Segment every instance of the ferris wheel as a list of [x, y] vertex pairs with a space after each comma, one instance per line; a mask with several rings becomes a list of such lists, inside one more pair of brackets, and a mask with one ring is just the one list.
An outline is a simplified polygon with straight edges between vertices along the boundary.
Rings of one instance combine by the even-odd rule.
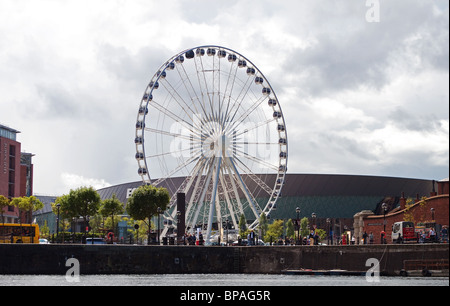
[[[214, 231], [219, 230], [224, 222], [233, 225], [236, 230], [242, 213], [250, 221], [249, 229], [258, 227], [260, 216], [264, 213], [268, 216], [274, 210], [285, 180], [288, 156], [288, 138], [283, 113], [274, 90], [260, 70], [247, 58], [235, 51], [224, 47], [209, 45], [185, 50], [173, 56], [158, 69], [147, 86], [140, 102], [137, 116], [135, 141], [138, 172], [144, 183], [168, 188], [171, 194], [169, 209], [163, 214], [167, 223], [177, 223], [176, 197], [178, 193], [184, 193], [186, 200], [185, 224], [187, 229], [192, 231], [198, 227], [205, 227], [207, 242]], [[166, 226], [163, 235], [168, 231]]]

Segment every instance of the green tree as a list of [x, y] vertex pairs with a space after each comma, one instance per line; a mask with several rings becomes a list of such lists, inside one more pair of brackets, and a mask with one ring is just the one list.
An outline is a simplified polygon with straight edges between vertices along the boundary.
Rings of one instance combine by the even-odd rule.
[[[163, 211], [167, 210], [170, 200], [170, 196], [168, 190], [164, 188], [159, 188], [149, 185], [143, 185], [136, 189], [128, 200], [127, 203], [127, 211], [130, 216], [131, 217], [136, 220], [140, 220], [144, 221], [147, 225], [149, 229], [151, 228], [151, 218], [156, 215], [159, 207]], [[148, 231], [148, 243], [150, 243], [150, 229]]]
[[44, 225], [39, 228], [40, 234], [43, 237], [48, 238], [50, 235], [50, 230], [48, 226], [46, 219], [44, 222]]
[[34, 196], [30, 196], [28, 197], [21, 197], [13, 198], [11, 202], [11, 204], [19, 208], [19, 218], [21, 223], [22, 223], [22, 219], [21, 217], [22, 213], [26, 213], [26, 223], [32, 223], [32, 213], [35, 211], [42, 209], [44, 205], [41, 201]]
[[[32, 214], [33, 212], [43, 208], [44, 204], [38, 199], [34, 196], [31, 196], [27, 197], [17, 197], [12, 199], [10, 203], [15, 206], [18, 207], [19, 211], [19, 219], [22, 229], [22, 215], [24, 212], [27, 216], [26, 217], [26, 223], [31, 224], [32, 222]], [[23, 232], [21, 228], [21, 237]]]
[[293, 222], [293, 220], [291, 219], [287, 221], [286, 226], [286, 236], [292, 238], [296, 237], [295, 236], [295, 230]]
[[269, 226], [267, 217], [265, 213], [262, 213], [259, 219], [259, 228], [261, 237], [265, 237], [266, 233], [267, 233], [268, 229]]
[[70, 195], [63, 195], [61, 196], [56, 198], [55, 202], [53, 203], [52, 204], [52, 210], [55, 215], [58, 215], [58, 204], [59, 206], [59, 213], [60, 219], [70, 219], [74, 217], [78, 217], [73, 199], [75, 198], [68, 196]]
[[74, 191], [70, 190], [69, 197], [74, 197], [73, 202], [76, 214], [84, 219], [85, 223], [87, 222], [87, 217], [96, 215], [99, 211], [101, 200], [100, 196], [96, 190], [92, 187], [80, 187]]
[[316, 234], [319, 238], [319, 241], [325, 240], [327, 236], [327, 232], [325, 230], [317, 228], [316, 230]]
[[268, 226], [268, 230], [265, 236], [264, 235], [265, 242], [271, 241], [273, 242], [277, 240], [278, 240], [278, 238], [282, 237], [283, 233], [283, 227], [284, 221], [282, 220], [275, 220], [273, 223]]
[[123, 214], [124, 210], [123, 203], [119, 200], [115, 194], [114, 195], [113, 193], [112, 198], [103, 200], [101, 203], [100, 211], [99, 211], [102, 216], [106, 218], [106, 217], [110, 216], [112, 220], [112, 227], [115, 231], [114, 216], [117, 215]]
[[242, 214], [240, 215], [239, 224], [239, 236], [244, 239], [247, 237], [248, 231], [247, 226], [247, 222], [244, 214]]
[[[94, 216], [98, 213], [100, 206], [101, 201], [100, 196], [96, 190], [92, 187], [81, 187], [75, 190], [70, 190], [69, 194], [58, 197], [52, 205], [52, 210], [57, 216], [58, 212], [58, 203], [59, 205], [60, 220], [71, 220], [74, 218], [82, 217], [86, 225], [88, 216]], [[64, 223], [61, 224], [65, 227]]]
[[55, 215], [58, 216], [58, 204], [59, 206], [59, 224], [57, 224], [57, 226], [59, 225], [60, 229], [65, 229], [70, 227], [70, 220], [75, 217], [78, 217], [75, 206], [74, 197], [70, 197], [69, 195], [64, 195], [57, 198], [54, 203], [50, 204], [52, 205], [52, 210]]
[[0, 195], [0, 213], [1, 215], [2, 223], [4, 223], [3, 209], [11, 205], [9, 199], [2, 195]]
[[309, 235], [310, 231], [309, 226], [309, 221], [307, 217], [305, 217], [300, 220], [300, 234], [302, 238], [308, 235]]

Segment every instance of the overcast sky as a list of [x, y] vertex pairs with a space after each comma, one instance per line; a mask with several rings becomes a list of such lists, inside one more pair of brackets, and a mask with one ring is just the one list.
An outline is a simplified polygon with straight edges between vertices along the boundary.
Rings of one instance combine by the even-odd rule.
[[17, 140], [22, 143], [22, 151], [34, 153], [34, 192], [38, 194], [61, 195], [81, 185], [91, 185], [97, 188], [139, 180], [134, 143], [136, 117], [141, 97], [153, 74], [171, 56], [185, 49], [202, 45], [221, 45], [235, 50], [250, 59], [264, 74], [276, 92], [286, 120], [289, 143], [288, 173], [354, 174], [433, 179], [441, 180], [449, 175], [449, 13], [447, 0], [319, 0], [244, 0], [240, 1], [180, 0], [103, 0], [0, 0], [0, 123], [21, 131]]

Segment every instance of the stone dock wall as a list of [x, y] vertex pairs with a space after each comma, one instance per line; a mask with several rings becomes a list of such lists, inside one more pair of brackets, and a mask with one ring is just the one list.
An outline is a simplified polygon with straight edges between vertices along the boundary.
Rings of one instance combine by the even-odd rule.
[[65, 275], [70, 267], [66, 267], [66, 261], [70, 258], [75, 258], [79, 261], [81, 274], [172, 274], [233, 273], [278, 274], [286, 270], [310, 269], [315, 270], [324, 270], [339, 269], [351, 271], [367, 271], [370, 267], [366, 266], [367, 259], [374, 258], [380, 261], [380, 272], [389, 275], [398, 275], [403, 268], [403, 260], [444, 259], [449, 260], [449, 244], [380, 245], [318, 246], [279, 246], [223, 247], [175, 246], [140, 246], [118, 245], [57, 245], [0, 244], [0, 274], [54, 274]]

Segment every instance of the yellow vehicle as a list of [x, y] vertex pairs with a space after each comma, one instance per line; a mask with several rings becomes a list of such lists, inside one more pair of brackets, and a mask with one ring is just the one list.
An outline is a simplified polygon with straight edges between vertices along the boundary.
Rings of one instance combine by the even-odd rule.
[[40, 236], [39, 232], [39, 228], [38, 224], [22, 224], [4, 223], [0, 223], [0, 243], [34, 243], [38, 244]]

